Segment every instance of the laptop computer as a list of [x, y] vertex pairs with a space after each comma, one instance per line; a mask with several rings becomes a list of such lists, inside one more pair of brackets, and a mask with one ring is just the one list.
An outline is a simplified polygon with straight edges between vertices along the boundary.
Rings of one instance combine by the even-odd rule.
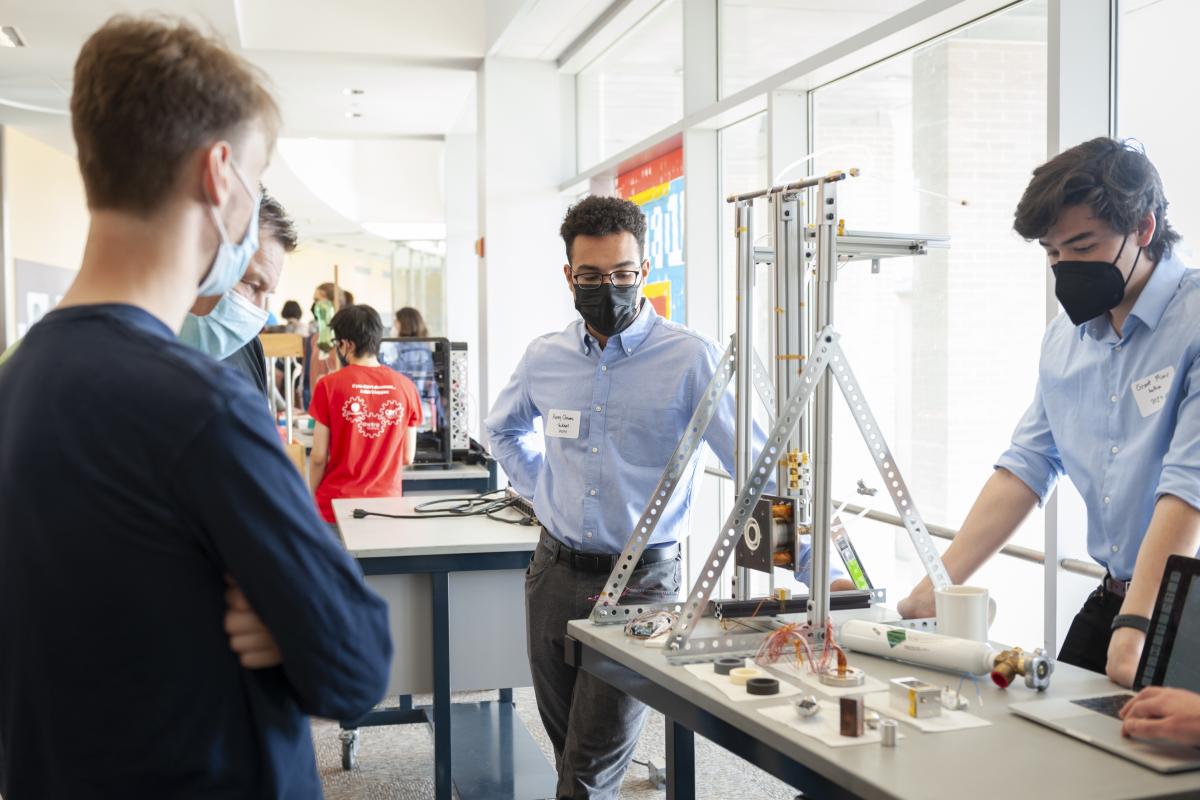
[[[1157, 685], [1200, 691], [1200, 560], [1172, 555], [1167, 563], [1134, 684], [1135, 689]], [[1008, 708], [1016, 714], [1156, 771], [1170, 773], [1200, 769], [1200, 749], [1166, 742], [1125, 738], [1121, 734], [1121, 721], [1116, 714], [1134, 694], [1116, 690], [1100, 695], [1057, 698], [1013, 704]]]

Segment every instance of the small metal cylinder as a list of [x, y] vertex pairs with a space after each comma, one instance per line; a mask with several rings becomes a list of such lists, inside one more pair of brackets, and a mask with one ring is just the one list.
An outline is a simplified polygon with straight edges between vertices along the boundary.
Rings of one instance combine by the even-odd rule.
[[881, 736], [881, 744], [885, 747], [896, 747], [898, 723], [894, 720], [890, 719], [882, 719], [879, 723], [879, 728]]

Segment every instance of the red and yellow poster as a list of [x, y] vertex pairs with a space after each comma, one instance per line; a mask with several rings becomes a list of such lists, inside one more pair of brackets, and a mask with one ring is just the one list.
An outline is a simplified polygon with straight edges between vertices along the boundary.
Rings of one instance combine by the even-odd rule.
[[685, 195], [682, 147], [618, 176], [617, 195], [640, 205], [647, 218], [646, 256], [650, 261], [650, 271], [644, 293], [661, 316], [686, 324], [686, 309], [683, 249], [683, 226]]

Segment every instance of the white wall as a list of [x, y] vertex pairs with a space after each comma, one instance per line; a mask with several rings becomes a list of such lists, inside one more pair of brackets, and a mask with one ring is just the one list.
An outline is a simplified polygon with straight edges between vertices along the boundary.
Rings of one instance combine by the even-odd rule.
[[79, 269], [89, 224], [85, 194], [76, 159], [12, 128], [5, 128], [5, 173], [12, 257], [75, 270]]
[[567, 205], [557, 189], [573, 162], [573, 133], [571, 119], [573, 83], [569, 76], [560, 76], [552, 63], [488, 57], [481, 70], [479, 108], [479, 223], [485, 239], [485, 256], [479, 262], [479, 299], [481, 383], [478, 394], [487, 409], [510, 377], [528, 343], [538, 335], [564, 327], [576, 315], [560, 270], [566, 258], [557, 232]]
[[333, 282], [333, 265], [339, 266], [339, 286], [353, 293], [355, 302], [372, 306], [383, 317], [385, 325], [390, 324], [392, 313], [392, 266], [390, 262], [347, 250], [313, 244], [302, 244], [288, 258], [269, 308], [279, 317], [283, 304], [288, 300], [296, 300], [304, 311], [304, 319], [311, 319], [309, 309], [315, 288], [322, 282]]
[[470, 117], [459, 126], [460, 131], [447, 135], [444, 148], [446, 195], [446, 245], [445, 278], [446, 335], [453, 341], [462, 341], [468, 343], [468, 392], [470, 399], [470, 428], [474, 438], [480, 438], [482, 412], [480, 377], [479, 259], [474, 248], [479, 235], [478, 143], [475, 131], [477, 104], [473, 102], [464, 112]]

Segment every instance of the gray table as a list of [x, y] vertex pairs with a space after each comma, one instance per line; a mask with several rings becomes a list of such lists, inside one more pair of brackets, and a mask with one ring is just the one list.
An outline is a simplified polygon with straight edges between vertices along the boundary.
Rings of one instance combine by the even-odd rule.
[[[568, 660], [662, 712], [667, 717], [668, 799], [695, 798], [693, 736], [696, 732], [815, 798], [865, 798], [869, 800], [1010, 800], [1015, 797], [1108, 800], [1200, 797], [1200, 773], [1164, 776], [1011, 714], [1007, 703], [1036, 699], [1037, 694], [1020, 684], [1003, 691], [988, 683], [983, 689], [983, 708], [972, 702], [970, 712], [994, 723], [988, 727], [941, 733], [924, 733], [901, 721], [903, 737], [893, 749], [870, 744], [834, 749], [759, 714], [756, 709], [788, 702], [777, 697], [735, 703], [685, 670], [669, 664], [662, 651], [625, 638], [621, 626], [596, 626], [581, 620], [569, 623]], [[1042, 697], [1109, 693], [1121, 690], [1102, 676], [1065, 665], [1057, 665], [1050, 689]], [[912, 674], [936, 685], [957, 685], [957, 678], [948, 674], [859, 654], [850, 654], [850, 662], [882, 681]]]
[[[433, 727], [435, 751], [435, 792], [438, 800], [450, 800], [452, 783], [462, 800], [531, 800], [553, 796], [557, 775], [515, 713], [511, 687], [530, 685], [526, 647], [524, 604], [524, 571], [539, 538], [539, 527], [506, 524], [480, 516], [449, 519], [353, 518], [355, 507], [390, 514], [413, 515], [415, 506], [431, 498], [405, 498], [335, 499], [332, 504], [346, 548], [362, 567], [368, 584], [387, 600], [394, 655], [387, 693], [400, 697], [398, 706], [373, 712], [362, 719], [342, 721], [342, 728], [356, 737], [358, 728], [384, 724], [430, 723]], [[450, 703], [451, 688], [463, 690], [499, 689], [499, 702]], [[432, 708], [412, 708], [412, 695], [432, 692]], [[353, 741], [342, 756], [347, 769], [353, 762]]]

